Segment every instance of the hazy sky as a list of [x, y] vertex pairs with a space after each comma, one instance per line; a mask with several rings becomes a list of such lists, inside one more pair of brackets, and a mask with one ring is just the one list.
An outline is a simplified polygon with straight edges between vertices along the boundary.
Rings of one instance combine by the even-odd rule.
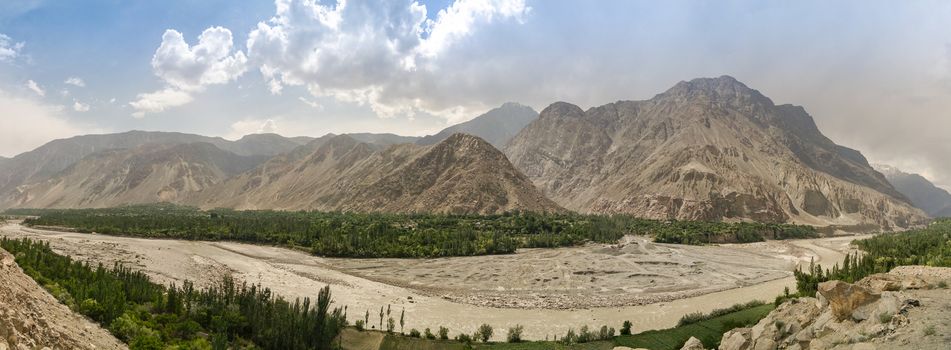
[[181, 131], [235, 138], [247, 133], [271, 131], [289, 136], [361, 131], [421, 135], [470, 118], [510, 100], [541, 108], [561, 99], [586, 108], [623, 99], [647, 99], [684, 79], [730, 74], [780, 103], [803, 105], [815, 118], [821, 129], [837, 143], [862, 150], [870, 159], [920, 173], [945, 186], [951, 185], [951, 26], [951, 1], [560, 1], [504, 0], [378, 1], [251, 0], [155, 1], [93, 0], [78, 1], [8, 0], [0, 1], [0, 155], [11, 156], [53, 139], [83, 133], [123, 131], [131, 129]]

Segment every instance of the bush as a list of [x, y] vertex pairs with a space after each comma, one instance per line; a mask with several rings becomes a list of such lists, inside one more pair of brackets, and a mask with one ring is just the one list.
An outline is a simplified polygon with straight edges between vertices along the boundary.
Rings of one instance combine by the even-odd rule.
[[410, 337], [419, 338], [421, 337], [421, 335], [419, 331], [416, 329], [414, 328], [410, 330], [409, 335]]
[[522, 341], [522, 335], [524, 327], [521, 325], [516, 325], [516, 326], [508, 329], [507, 340], [510, 343], [517, 343]]
[[364, 320], [360, 319], [359, 319], [355, 321], [355, 328], [359, 331], [363, 331], [365, 328], [365, 324]]
[[589, 342], [595, 340], [593, 335], [590, 331], [588, 326], [584, 324], [580, 329], [577, 340], [578, 343], [584, 343]]
[[428, 339], [432, 340], [436, 339], [436, 337], [431, 331], [429, 328], [426, 328], [424, 332], [425, 338]]
[[893, 315], [888, 312], [884, 312], [878, 315], [878, 316], [880, 323], [885, 324], [891, 322]]
[[448, 335], [449, 329], [445, 327], [440, 326], [438, 333], [439, 333], [439, 339], [446, 340], [450, 339], [449, 338]]
[[484, 343], [488, 342], [491, 338], [493, 334], [493, 329], [490, 325], [486, 324], [482, 324], [473, 335], [473, 338], [481, 341]]
[[630, 321], [626, 320], [627, 321], [624, 321], [621, 329], [620, 332], [621, 335], [631, 335], [632, 328], [632, 324]]
[[927, 326], [923, 331], [924, 335], [927, 336], [931, 336], [936, 334], [936, 329], [934, 325], [929, 325], [931, 326]]
[[455, 337], [455, 340], [467, 344], [472, 343], [473, 339], [470, 335], [463, 333], [461, 333]]
[[937, 285], [938, 288], [944, 289], [948, 288], [948, 284], [947, 281], [939, 281]]
[[566, 344], [564, 345], [569, 345], [574, 343], [578, 341], [578, 337], [573, 329], [569, 329], [569, 330], [566, 334], [562, 339], [562, 343]]

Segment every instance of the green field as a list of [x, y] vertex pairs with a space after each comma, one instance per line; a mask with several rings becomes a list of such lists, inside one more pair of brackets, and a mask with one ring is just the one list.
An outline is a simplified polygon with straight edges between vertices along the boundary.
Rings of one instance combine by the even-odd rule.
[[[471, 349], [509, 350], [545, 350], [549, 349], [582, 350], [609, 350], [617, 346], [626, 346], [634, 348], [644, 348], [654, 350], [678, 350], [692, 336], [700, 339], [707, 348], [717, 348], [723, 333], [734, 328], [753, 325], [768, 314], [774, 307], [771, 303], [746, 309], [684, 326], [661, 330], [648, 331], [628, 336], [619, 336], [609, 340], [567, 345], [559, 342], [548, 341], [513, 343], [477, 343], [467, 344], [446, 340], [430, 340], [403, 336], [395, 334], [386, 334], [380, 344], [379, 350], [448, 350]], [[383, 333], [377, 332], [347, 332], [344, 349], [357, 349], [357, 346], [349, 347], [345, 344], [366, 344], [358, 337], [378, 337]], [[359, 350], [373, 350], [361, 346]]]

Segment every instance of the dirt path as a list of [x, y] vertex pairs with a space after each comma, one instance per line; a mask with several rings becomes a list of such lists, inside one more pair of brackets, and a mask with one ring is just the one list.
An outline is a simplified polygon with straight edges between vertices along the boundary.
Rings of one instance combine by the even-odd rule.
[[[604, 324], [618, 328], [624, 320], [631, 320], [636, 331], [672, 327], [683, 314], [699, 311], [704, 312], [756, 299], [770, 301], [786, 287], [796, 287], [790, 271], [813, 256], [823, 262], [845, 256], [835, 250], [846, 247], [851, 238], [838, 238], [709, 247], [692, 247], [654, 244], [635, 237], [620, 245], [602, 245], [546, 250], [527, 250], [516, 255], [417, 260], [371, 259], [325, 259], [287, 249], [226, 242], [204, 242], [144, 239], [28, 229], [15, 224], [0, 227], [0, 234], [10, 237], [31, 237], [49, 241], [55, 250], [79, 259], [107, 264], [119, 261], [127, 263], [166, 283], [187, 279], [206, 285], [228, 274], [250, 283], [259, 283], [288, 298], [315, 296], [318, 289], [330, 283], [337, 305], [347, 305], [350, 320], [361, 318], [369, 311], [370, 326], [379, 327], [380, 306], [391, 305], [392, 317], [398, 321], [401, 309], [406, 311], [406, 329], [449, 327], [452, 335], [462, 332], [471, 333], [479, 324], [488, 323], [497, 329], [497, 338], [504, 337], [504, 329], [519, 324], [524, 325], [526, 339], [541, 339], [586, 325], [597, 327]], [[640, 274], [655, 274], [655, 288], [638, 276], [624, 283], [630, 273], [605, 273], [613, 271], [635, 271]], [[555, 276], [562, 276], [557, 283], [540, 283]], [[586, 306], [605, 302], [617, 304], [609, 307]], [[565, 308], [565, 302], [575, 302], [580, 306], [573, 309]], [[545, 301], [562, 295], [565, 300]], [[518, 307], [491, 307], [511, 304]]]

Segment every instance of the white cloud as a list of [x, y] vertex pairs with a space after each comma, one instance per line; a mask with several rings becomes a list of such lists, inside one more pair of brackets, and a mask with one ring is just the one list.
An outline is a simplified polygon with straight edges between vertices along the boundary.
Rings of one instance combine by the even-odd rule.
[[151, 63], [154, 73], [165, 82], [167, 88], [151, 93], [140, 94], [137, 100], [129, 104], [137, 110], [132, 116], [141, 117], [148, 113], [161, 112], [168, 108], [184, 105], [194, 100], [193, 94], [203, 91], [209, 85], [225, 84], [241, 76], [247, 69], [247, 59], [244, 53], [239, 51], [233, 53], [233, 38], [230, 30], [220, 27], [211, 27], [202, 32], [196, 45], [191, 46], [186, 42], [182, 33], [172, 29], [166, 30], [162, 38], [162, 42], [153, 57]]
[[309, 106], [318, 110], [323, 110], [323, 106], [319, 103], [315, 101], [313, 101], [301, 96], [299, 99], [300, 101]]
[[499, 19], [520, 18], [530, 11], [523, 0], [459, 0], [438, 14], [435, 21], [427, 20], [427, 8], [417, 2], [389, 1], [370, 3], [338, 1], [334, 7], [307, 0], [276, 0], [277, 14], [267, 22], [262, 22], [248, 35], [247, 48], [250, 62], [260, 70], [272, 93], [280, 94], [284, 86], [305, 86], [313, 96], [330, 96], [341, 101], [367, 105], [379, 116], [387, 117], [399, 115], [411, 117], [418, 112], [439, 114], [457, 106], [429, 97], [438, 77], [439, 57], [462, 38], [471, 34], [478, 26]]
[[87, 104], [82, 103], [78, 101], [74, 101], [73, 108], [75, 111], [80, 112], [86, 112], [90, 110], [90, 106]]
[[31, 80], [28, 80], [25, 84], [26, 87], [41, 97], [45, 97], [46, 93], [44, 89], [38, 85], [35, 81]]
[[14, 59], [19, 56], [24, 44], [23, 42], [14, 42], [12, 38], [4, 34], [0, 33], [0, 62], [5, 61], [10, 61]]
[[231, 125], [231, 131], [226, 137], [230, 139], [237, 139], [249, 134], [272, 133], [278, 133], [280, 129], [278, 128], [277, 123], [274, 119], [245, 119], [236, 122]]
[[185, 41], [182, 33], [172, 29], [166, 30], [162, 38], [162, 43], [155, 53], [151, 63], [155, 74], [161, 78], [170, 85], [179, 89], [193, 91], [202, 89], [208, 85], [226, 83], [242, 75], [247, 69], [247, 59], [243, 52], [238, 51], [232, 55], [233, 41], [231, 30], [220, 27], [212, 27], [203, 31], [199, 38], [198, 44], [191, 46]]
[[61, 114], [61, 108], [42, 105], [29, 99], [15, 97], [0, 90], [0, 113], [3, 117], [3, 126], [0, 130], [0, 155], [7, 156], [12, 156], [25, 151], [31, 150], [53, 139], [68, 137], [96, 132], [100, 132], [101, 130], [78, 126], [65, 120]]
[[78, 77], [70, 77], [64, 81], [64, 84], [73, 85], [79, 87], [85, 87], [86, 85], [83, 79], [82, 79]]
[[128, 103], [137, 111], [133, 113], [133, 117], [140, 118], [144, 117], [146, 113], [154, 113], [161, 112], [169, 108], [184, 105], [194, 100], [190, 93], [172, 88], [167, 88], [151, 93], [145, 93], [137, 95], [137, 100]]

